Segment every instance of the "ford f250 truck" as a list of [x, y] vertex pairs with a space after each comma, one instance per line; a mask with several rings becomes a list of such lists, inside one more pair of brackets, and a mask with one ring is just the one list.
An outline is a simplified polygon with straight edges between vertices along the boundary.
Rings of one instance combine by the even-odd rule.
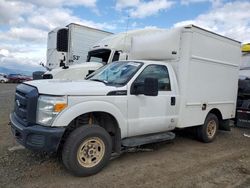
[[[17, 86], [15, 98], [15, 109], [10, 115], [12, 132], [19, 143], [30, 149], [40, 151], [61, 151], [63, 163], [68, 170], [78, 176], [87, 176], [99, 172], [108, 162], [112, 153], [120, 153], [124, 147], [132, 147], [172, 139], [176, 136], [170, 130], [192, 127], [196, 129], [200, 140], [207, 143], [215, 139], [218, 129], [229, 130], [229, 120], [235, 116], [239, 64], [241, 55], [240, 43], [236, 41], [205, 30], [195, 26], [191, 25], [164, 32], [154, 43], [144, 38], [135, 40], [131, 54], [136, 60], [119, 61], [110, 63], [88, 76], [86, 80], [73, 81], [67, 80], [42, 80], [26, 82]], [[141, 59], [143, 57], [149, 60]]]

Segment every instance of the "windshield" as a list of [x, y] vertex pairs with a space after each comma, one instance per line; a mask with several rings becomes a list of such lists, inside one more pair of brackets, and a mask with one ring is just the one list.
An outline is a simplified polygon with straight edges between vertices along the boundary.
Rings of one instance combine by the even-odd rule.
[[103, 64], [106, 64], [108, 62], [111, 52], [111, 50], [107, 49], [101, 49], [97, 50], [91, 51], [88, 53], [87, 62], [99, 62]]
[[119, 62], [114, 62], [107, 65], [96, 71], [90, 75], [87, 79], [95, 81], [99, 81], [109, 85], [117, 85], [121, 86], [126, 84], [139, 69], [143, 64], [144, 63], [132, 61], [117, 61]]

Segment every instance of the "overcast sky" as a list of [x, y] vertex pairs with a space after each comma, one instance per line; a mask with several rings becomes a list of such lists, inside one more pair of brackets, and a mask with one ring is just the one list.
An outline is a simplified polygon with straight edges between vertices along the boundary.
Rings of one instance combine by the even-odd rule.
[[240, 41], [244, 43], [250, 42], [250, 0], [237, 1], [217, 0], [181, 0], [177, 1], [171, 0], [78, 0], [0, 0], [0, 67], [24, 69], [34, 70], [38, 67], [40, 62], [46, 62], [46, 57], [47, 33], [56, 27], [63, 26], [73, 22], [83, 24], [92, 27], [110, 31], [115, 33], [125, 31], [128, 23], [128, 30], [149, 27], [171, 28], [192, 23], [210, 30]]

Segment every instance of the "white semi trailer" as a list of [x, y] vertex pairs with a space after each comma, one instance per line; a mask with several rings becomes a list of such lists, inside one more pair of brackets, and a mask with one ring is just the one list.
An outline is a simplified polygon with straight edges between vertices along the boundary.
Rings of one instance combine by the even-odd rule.
[[77, 176], [85, 176], [97, 173], [108, 163], [112, 153], [120, 154], [123, 148], [139, 146], [145, 144], [174, 139], [175, 135], [171, 130], [192, 127], [197, 130], [197, 137], [204, 142], [212, 142], [216, 137], [218, 129], [229, 130], [229, 120], [235, 116], [239, 67], [241, 55], [240, 42], [227, 38], [192, 25], [160, 33], [153, 37], [155, 40], [143, 37], [139, 37], [133, 41], [133, 47], [131, 51], [131, 57], [135, 60], [117, 61], [109, 64], [91, 74], [86, 80], [73, 81], [69, 80], [42, 80], [26, 82], [16, 87], [15, 109], [10, 116], [12, 132], [18, 142], [30, 149], [41, 151], [62, 151], [62, 159], [66, 168]]
[[84, 63], [86, 61], [88, 52], [90, 48], [98, 41], [112, 34], [112, 33], [105, 31], [73, 23], [63, 27], [56, 28], [48, 33], [47, 48], [47, 58], [46, 67], [51, 70], [60, 67], [65, 68], [70, 66], [76, 64]]

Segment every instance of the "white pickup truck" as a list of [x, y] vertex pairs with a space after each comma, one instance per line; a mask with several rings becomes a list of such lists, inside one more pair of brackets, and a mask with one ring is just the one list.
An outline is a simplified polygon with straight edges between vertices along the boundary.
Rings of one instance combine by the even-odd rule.
[[[188, 26], [176, 29], [173, 33], [165, 32], [159, 40], [164, 41], [162, 45], [152, 44], [147, 44], [147, 39], [134, 41], [133, 57], [139, 59], [146, 55], [148, 59], [158, 59], [158, 61], [148, 60], [135, 60], [121, 61], [110, 63], [93, 73], [85, 80], [74, 81], [64, 80], [41, 80], [28, 82], [18, 85], [16, 89], [15, 108], [10, 116], [12, 132], [16, 139], [27, 148], [40, 151], [61, 151], [63, 163], [69, 171], [78, 176], [87, 176], [99, 172], [108, 162], [112, 153], [120, 153], [124, 147], [132, 147], [150, 143], [173, 139], [175, 135], [170, 130], [192, 127], [197, 129], [198, 137], [202, 142], [210, 142], [214, 140], [218, 129], [229, 130], [229, 120], [235, 116], [239, 64], [241, 55], [240, 43], [231, 39], [218, 35], [195, 26]], [[143, 40], [144, 46], [140, 45]]]

